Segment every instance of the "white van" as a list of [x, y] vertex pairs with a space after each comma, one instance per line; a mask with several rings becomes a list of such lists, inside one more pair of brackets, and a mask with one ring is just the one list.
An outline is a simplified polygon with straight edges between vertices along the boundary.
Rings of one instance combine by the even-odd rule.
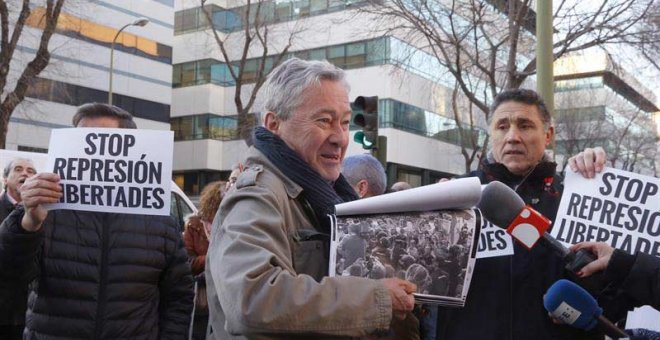
[[182, 190], [178, 187], [173, 180], [171, 183], [171, 190], [170, 215], [179, 223], [180, 227], [180, 231], [183, 232], [184, 227], [185, 223], [185, 217], [193, 213], [197, 213], [197, 208]]

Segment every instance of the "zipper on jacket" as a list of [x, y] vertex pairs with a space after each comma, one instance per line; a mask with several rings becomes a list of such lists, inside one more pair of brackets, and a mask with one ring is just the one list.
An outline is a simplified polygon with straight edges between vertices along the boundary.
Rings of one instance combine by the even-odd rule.
[[106, 222], [108, 214], [104, 212], [101, 225], [102, 230], [101, 233], [101, 254], [100, 277], [98, 295], [98, 300], [96, 312], [96, 319], [94, 335], [94, 339], [102, 339], [102, 333], [103, 321], [106, 299], [106, 289], [108, 258], [108, 239], [109, 229]]

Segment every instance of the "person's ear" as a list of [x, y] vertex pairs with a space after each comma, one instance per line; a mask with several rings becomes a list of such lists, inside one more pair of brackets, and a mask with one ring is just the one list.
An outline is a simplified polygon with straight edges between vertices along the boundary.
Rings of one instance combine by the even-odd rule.
[[360, 198], [362, 198], [366, 197], [369, 191], [369, 184], [367, 180], [363, 179], [358, 182], [356, 186], [357, 188], [357, 193]]
[[266, 112], [266, 114], [264, 118], [264, 127], [271, 132], [275, 134], [279, 131], [281, 121], [276, 114], [276, 113], [269, 111], [270, 112]]
[[554, 137], [555, 129], [554, 131], [554, 126], [551, 125], [546, 132], [546, 140], [545, 144], [546, 146], [550, 145]]

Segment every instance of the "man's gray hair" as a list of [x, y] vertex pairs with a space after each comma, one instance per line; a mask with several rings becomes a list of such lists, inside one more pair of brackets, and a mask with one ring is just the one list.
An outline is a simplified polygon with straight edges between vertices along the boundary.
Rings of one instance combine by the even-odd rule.
[[369, 184], [369, 190], [372, 195], [379, 195], [384, 193], [386, 189], [386, 173], [381, 163], [374, 157], [368, 154], [360, 154], [358, 155], [353, 155], [345, 158], [342, 165], [342, 173], [351, 186], [355, 186], [361, 180], [366, 180]]
[[28, 161], [34, 168], [34, 164], [32, 160], [28, 158], [25, 158], [20, 157], [12, 159], [8, 164], [7, 164], [3, 170], [3, 178], [5, 178], [6, 179], [9, 175], [13, 166], [14, 162], [21, 160]]
[[267, 83], [265, 85], [263, 95], [265, 99], [264, 106], [264, 111], [274, 113], [283, 120], [290, 118], [294, 111], [304, 103], [304, 98], [303, 93], [309, 88], [313, 86], [320, 86], [322, 80], [338, 81], [345, 87], [348, 93], [350, 88], [345, 79], [345, 72], [341, 69], [333, 65], [326, 61], [307, 61], [296, 58], [291, 58], [275, 68], [269, 76]]

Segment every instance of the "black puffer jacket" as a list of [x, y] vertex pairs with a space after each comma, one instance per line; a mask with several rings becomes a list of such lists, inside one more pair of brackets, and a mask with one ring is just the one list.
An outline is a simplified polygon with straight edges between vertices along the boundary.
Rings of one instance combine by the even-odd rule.
[[[5, 326], [14, 326], [19, 327], [25, 325], [25, 314], [27, 302], [27, 286], [17, 287], [10, 282], [2, 280], [4, 281], [0, 281], [0, 325]], [[0, 223], [15, 209], [15, 205], [10, 200], [6, 191], [0, 195]]]
[[[553, 324], [543, 306], [542, 297], [549, 287], [557, 280], [563, 277], [564, 270], [561, 259], [540, 243], [530, 251], [514, 242], [514, 255], [477, 259], [465, 307], [457, 309], [439, 308], [438, 339], [478, 339], [482, 340], [523, 339], [584, 339], [594, 335], [563, 325]], [[509, 172], [502, 163], [482, 163], [479, 170], [467, 175], [479, 177], [483, 184], [498, 180], [515, 189], [525, 202], [551, 220], [555, 219], [563, 189], [561, 177], [555, 173], [556, 163], [542, 162], [526, 177], [517, 176]]]
[[186, 253], [174, 220], [169, 217], [59, 210], [50, 212], [40, 231], [33, 233], [26, 232], [20, 226], [24, 209], [18, 208], [0, 225], [0, 280], [8, 280], [18, 285], [25, 285], [31, 281], [25, 335], [29, 339], [184, 339], [188, 329], [193, 298], [192, 279]]

